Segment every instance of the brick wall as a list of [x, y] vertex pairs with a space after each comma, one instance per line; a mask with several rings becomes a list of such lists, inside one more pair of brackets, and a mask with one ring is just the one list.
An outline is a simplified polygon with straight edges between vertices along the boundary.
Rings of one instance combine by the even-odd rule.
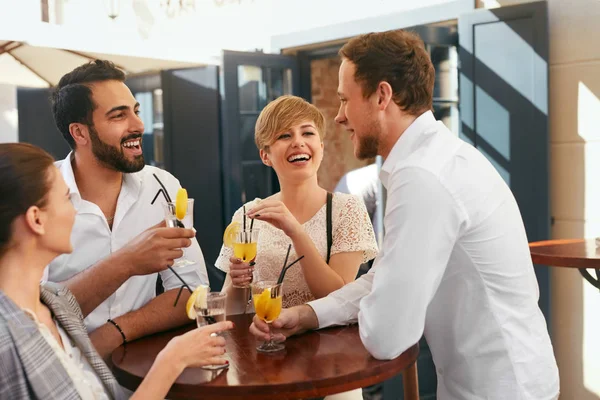
[[346, 172], [366, 165], [371, 162], [357, 160], [354, 156], [352, 143], [347, 132], [340, 126], [336, 124], [334, 120], [339, 108], [339, 100], [337, 95], [338, 73], [340, 62], [338, 57], [323, 59], [311, 61], [311, 81], [312, 103], [322, 111], [326, 120], [326, 136], [324, 142], [324, 158], [318, 173], [319, 184], [327, 190], [332, 191], [340, 179]]

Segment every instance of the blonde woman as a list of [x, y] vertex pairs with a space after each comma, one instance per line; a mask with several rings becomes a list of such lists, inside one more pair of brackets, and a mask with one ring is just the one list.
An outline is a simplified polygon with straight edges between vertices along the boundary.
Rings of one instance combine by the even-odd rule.
[[[354, 280], [361, 264], [374, 258], [378, 251], [371, 222], [364, 203], [355, 195], [334, 193], [331, 198], [331, 208], [330, 245], [328, 244], [327, 207], [328, 192], [318, 185], [317, 173], [323, 158], [323, 140], [325, 136], [325, 119], [321, 112], [313, 105], [301, 98], [293, 96], [282, 96], [267, 105], [260, 114], [255, 127], [255, 140], [262, 162], [276, 171], [281, 191], [265, 199], [256, 199], [247, 203], [234, 214], [232, 220], [242, 223], [244, 207], [248, 218], [254, 219], [254, 228], [260, 229], [255, 265], [236, 259], [231, 249], [223, 246], [215, 266], [227, 273], [223, 291], [228, 293], [228, 313], [244, 313], [247, 302], [248, 290], [240, 289], [233, 286], [246, 286], [253, 280], [277, 280], [287, 253], [288, 246], [292, 244], [288, 263], [304, 255], [299, 264], [288, 270], [283, 281], [283, 306], [287, 308], [303, 304], [314, 299], [323, 297]], [[362, 399], [362, 391], [357, 390], [334, 397], [341, 399]]]
[[[327, 191], [318, 185], [317, 172], [323, 158], [323, 141], [325, 134], [325, 121], [321, 112], [313, 105], [298, 97], [292, 96], [282, 96], [266, 106], [256, 122], [255, 139], [262, 162], [276, 171], [281, 191], [265, 199], [256, 199], [245, 204], [246, 216], [254, 219], [254, 228], [260, 229], [255, 266], [235, 258], [231, 249], [224, 246], [216, 262], [217, 267], [228, 273], [224, 285], [224, 291], [231, 293], [237, 289], [232, 286], [245, 286], [253, 280], [277, 280], [286, 255], [288, 246], [292, 245], [289, 261], [304, 256], [298, 265], [291, 268], [286, 274], [284, 282], [283, 307], [290, 307], [323, 297], [355, 279], [360, 264], [374, 258], [377, 253], [377, 247], [371, 223], [365, 205], [357, 196], [339, 193], [333, 194], [331, 205], [331, 231], [332, 241], [328, 256], [326, 213]], [[240, 305], [230, 304], [231, 311], [239, 311], [245, 304], [245, 299], [234, 296], [244, 303]], [[243, 217], [243, 207], [233, 215], [233, 220], [241, 222]]]

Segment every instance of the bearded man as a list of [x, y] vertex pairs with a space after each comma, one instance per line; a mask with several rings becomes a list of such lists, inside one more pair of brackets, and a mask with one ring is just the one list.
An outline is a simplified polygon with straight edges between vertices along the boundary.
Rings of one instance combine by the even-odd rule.
[[[47, 268], [47, 280], [63, 283], [73, 292], [81, 307], [90, 337], [98, 352], [105, 358], [118, 346], [146, 335], [173, 328], [188, 322], [184, 308], [189, 293], [184, 291], [176, 309], [172, 307], [182, 282], [167, 268], [183, 255], [181, 249], [187, 247], [186, 256], [193, 264], [178, 268], [178, 274], [192, 287], [209, 282], [201, 250], [191, 229], [165, 227], [163, 204], [181, 188], [178, 180], [166, 171], [145, 164], [142, 149], [144, 125], [139, 116], [139, 104], [125, 83], [125, 74], [108, 61], [96, 60], [79, 67], [62, 77], [52, 96], [52, 107], [56, 125], [73, 150], [65, 159], [55, 163], [70, 189], [70, 199], [77, 211], [72, 237], [73, 253], [59, 256]], [[163, 281], [164, 293], [156, 296], [158, 273]]]

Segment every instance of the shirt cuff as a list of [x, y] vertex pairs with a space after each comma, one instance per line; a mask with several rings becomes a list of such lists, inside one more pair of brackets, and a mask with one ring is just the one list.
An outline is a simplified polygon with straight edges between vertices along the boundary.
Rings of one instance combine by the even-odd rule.
[[313, 309], [317, 317], [319, 325], [319, 329], [336, 325], [344, 325], [348, 323], [347, 321], [341, 319], [340, 307], [336, 299], [331, 296], [326, 296], [326, 297], [306, 303]]
[[[191, 288], [193, 291], [199, 284], [207, 284], [202, 277], [199, 271], [200, 267], [198, 263], [193, 264], [180, 267], [174, 267], [177, 273]], [[163, 286], [166, 291], [180, 288], [183, 283], [179, 279], [171, 270], [168, 269], [160, 272], [163, 282]]]

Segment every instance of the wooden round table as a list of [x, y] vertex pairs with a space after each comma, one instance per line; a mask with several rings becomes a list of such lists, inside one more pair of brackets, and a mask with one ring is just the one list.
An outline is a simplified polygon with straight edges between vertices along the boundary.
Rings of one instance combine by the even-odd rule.
[[[600, 289], [600, 252], [596, 246], [595, 239], [565, 239], [561, 240], [552, 240], [529, 243], [532, 260], [535, 264], [539, 264], [552, 266], [577, 268], [583, 277], [596, 288]], [[595, 269], [596, 279], [586, 269]]]
[[[198, 368], [187, 368], [168, 392], [168, 399], [307, 399], [321, 397], [371, 385], [388, 379], [404, 372], [404, 384], [405, 400], [418, 400], [418, 389], [416, 363], [419, 351], [417, 343], [394, 360], [386, 361], [375, 360], [367, 351], [360, 340], [357, 325], [314, 331], [290, 338], [285, 342], [286, 349], [278, 353], [265, 354], [255, 351], [257, 341], [248, 331], [253, 315], [235, 315], [227, 318], [235, 323], [235, 328], [225, 334], [227, 355], [230, 363], [230, 368], [214, 372]], [[184, 328], [146, 337], [118, 348], [112, 355], [113, 371], [120, 384], [132, 390], [136, 389], [149, 370], [159, 351], [163, 349], [170, 339], [196, 327], [190, 325]]]

